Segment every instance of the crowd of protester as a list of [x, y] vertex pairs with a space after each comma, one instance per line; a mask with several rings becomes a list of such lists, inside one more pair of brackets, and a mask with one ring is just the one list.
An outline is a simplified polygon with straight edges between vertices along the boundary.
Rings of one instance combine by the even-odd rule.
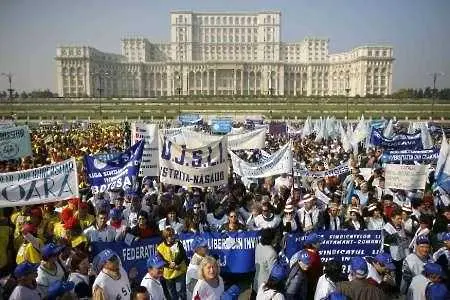
[[[221, 273], [218, 260], [209, 254], [207, 241], [199, 235], [192, 241], [193, 256], [189, 259], [177, 234], [184, 233], [260, 231], [261, 236], [255, 250], [255, 273], [244, 275], [251, 283], [251, 299], [393, 299], [400, 296], [409, 299], [449, 299], [450, 275], [450, 204], [444, 191], [432, 191], [433, 177], [431, 173], [425, 190], [405, 191], [385, 188], [383, 164], [379, 161], [383, 149], [359, 149], [358, 153], [344, 151], [339, 139], [315, 141], [314, 135], [305, 138], [267, 135], [265, 149], [252, 151], [236, 151], [239, 156], [249, 161], [258, 161], [264, 152], [273, 153], [289, 140], [293, 140], [294, 157], [300, 168], [312, 171], [324, 171], [348, 162], [350, 173], [321, 178], [293, 178], [291, 173], [257, 180], [247, 180], [231, 174], [226, 186], [202, 189], [188, 186], [182, 187], [159, 183], [158, 178], [141, 178], [139, 190], [129, 191], [115, 190], [93, 195], [84, 177], [82, 159], [84, 155], [120, 151], [129, 145], [130, 129], [122, 124], [93, 124], [72, 126], [40, 126], [32, 130], [33, 156], [16, 161], [0, 161], [0, 173], [29, 169], [75, 157], [78, 163], [81, 199], [31, 206], [0, 208], [0, 257], [1, 297], [14, 299], [235, 299], [242, 292], [242, 275]], [[353, 257], [345, 274], [341, 262], [334, 260], [322, 263], [320, 258], [321, 230], [363, 230], [382, 230], [384, 247], [375, 257]], [[95, 256], [90, 255], [90, 243], [140, 240], [160, 236], [162, 241], [147, 262], [148, 272], [140, 282], [124, 269], [117, 253], [107, 249]], [[297, 232], [307, 235], [303, 247], [289, 261], [282, 255], [286, 234]], [[372, 168], [371, 174], [363, 176], [360, 168]], [[324, 203], [323, 196], [330, 200]]]

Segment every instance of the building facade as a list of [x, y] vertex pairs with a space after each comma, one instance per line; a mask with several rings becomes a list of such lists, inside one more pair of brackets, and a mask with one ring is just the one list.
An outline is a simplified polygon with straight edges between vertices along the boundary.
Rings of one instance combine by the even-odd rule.
[[121, 42], [122, 54], [105, 53], [91, 47], [83, 46], [58, 46], [56, 55], [57, 69], [58, 95], [65, 97], [97, 96], [118, 97], [152, 97], [184, 95], [247, 95], [324, 96], [347, 95], [351, 96], [388, 95], [392, 92], [393, 47], [379, 45], [361, 46], [344, 53], [328, 54], [329, 40], [325, 38], [308, 37], [299, 42], [283, 42], [281, 38], [281, 13], [272, 11], [251, 13], [202, 13], [187, 11], [170, 12], [170, 42], [162, 43], [153, 43], [143, 37], [124, 38]]

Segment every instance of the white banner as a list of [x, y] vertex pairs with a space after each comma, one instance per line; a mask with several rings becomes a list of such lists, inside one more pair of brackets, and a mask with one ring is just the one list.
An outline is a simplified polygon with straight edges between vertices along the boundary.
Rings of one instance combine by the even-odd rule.
[[286, 145], [266, 159], [260, 162], [256, 163], [250, 163], [245, 161], [240, 158], [235, 154], [233, 152], [229, 151], [232, 160], [233, 168], [234, 173], [235, 173], [242, 177], [251, 178], [256, 178], [267, 177], [281, 174], [285, 173], [290, 174], [292, 171], [292, 158], [291, 143], [287, 143]]
[[265, 147], [265, 142], [266, 128], [255, 130], [246, 133], [236, 134], [228, 134], [228, 150], [232, 150], [255, 149], [261, 149]]
[[0, 174], [0, 207], [8, 207], [39, 204], [49, 202], [53, 202], [72, 198], [79, 197], [78, 188], [78, 181], [75, 157], [61, 162], [34, 169]]
[[419, 189], [424, 189], [428, 175], [429, 165], [407, 165], [391, 164], [387, 164], [385, 168], [385, 187], [388, 188], [408, 190]]
[[[227, 137], [223, 135], [220, 139], [207, 143], [205, 141], [201, 147], [191, 147], [186, 143], [175, 143], [173, 139], [167, 137], [160, 133], [159, 153], [160, 175], [160, 181], [164, 183], [185, 186], [205, 187], [222, 185], [227, 183], [228, 177], [227, 141]], [[190, 142], [189, 138], [183, 141]]]
[[158, 134], [158, 125], [156, 124], [132, 123], [132, 129], [131, 144], [133, 145], [142, 139], [145, 139], [144, 149], [139, 173], [139, 176], [158, 176], [158, 172], [159, 170], [158, 166], [159, 160], [158, 153], [158, 143], [159, 139]]
[[16, 127], [2, 127], [0, 130], [0, 161], [4, 161], [13, 159], [17, 159], [23, 157], [32, 155], [31, 142], [28, 126], [18, 126]]

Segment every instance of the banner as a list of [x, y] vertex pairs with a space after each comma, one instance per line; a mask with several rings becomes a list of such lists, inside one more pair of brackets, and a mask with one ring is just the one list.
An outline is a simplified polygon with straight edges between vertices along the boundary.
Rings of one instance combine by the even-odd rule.
[[126, 150], [113, 160], [102, 161], [92, 156], [85, 155], [84, 160], [88, 182], [94, 194], [115, 189], [119, 189], [126, 190], [135, 187], [136, 179], [138, 174], [144, 147], [144, 140], [142, 140]]
[[79, 197], [78, 188], [78, 178], [75, 157], [61, 162], [38, 168], [27, 170], [0, 174], [0, 207], [7, 207], [28, 205], [39, 204], [64, 200], [72, 198]]
[[421, 189], [425, 188], [426, 181], [428, 177], [429, 165], [408, 165], [390, 164], [385, 165], [385, 187], [388, 188], [408, 190]]
[[232, 125], [233, 121], [230, 117], [230, 119], [226, 118], [227, 119], [212, 119], [211, 122], [211, 131], [214, 133], [222, 134], [226, 134], [230, 132], [232, 128]]
[[[332, 260], [340, 261], [343, 265], [349, 267], [351, 258], [358, 256], [375, 256], [382, 251], [383, 241], [381, 231], [368, 231], [370, 230], [352, 231], [341, 230], [337, 231], [325, 231], [317, 233], [325, 239], [320, 245], [319, 254], [323, 263]], [[285, 254], [289, 259], [297, 252], [302, 249], [305, 238], [302, 234], [296, 233], [298, 234], [288, 234], [286, 241]], [[348, 271], [347, 269], [342, 271], [344, 272]]]
[[0, 127], [0, 161], [5, 161], [13, 159], [18, 159], [22, 157], [31, 156], [32, 152], [31, 141], [28, 126], [18, 126], [16, 127]]
[[269, 157], [259, 162], [255, 163], [250, 163], [245, 161], [240, 158], [235, 154], [233, 152], [229, 151], [232, 160], [233, 168], [234, 173], [242, 177], [249, 178], [262, 178], [285, 173], [290, 174], [292, 171], [292, 158], [291, 143], [288, 143], [276, 152]]
[[286, 123], [270, 123], [269, 126], [269, 134], [274, 135], [283, 135], [287, 134], [287, 127]]
[[348, 165], [348, 162], [341, 164], [341, 165], [330, 170], [320, 171], [313, 171], [297, 169], [294, 169], [294, 176], [300, 176], [318, 178], [323, 178], [329, 176], [338, 176], [342, 174], [349, 173], [350, 169]]
[[265, 147], [265, 143], [266, 129], [262, 128], [245, 133], [237, 134], [228, 134], [228, 150], [244, 150], [257, 149], [261, 149]]
[[190, 125], [195, 124], [201, 121], [202, 119], [200, 115], [198, 114], [181, 114], [180, 116], [179, 114], [178, 120], [181, 124], [186, 125]]
[[145, 140], [144, 148], [142, 158], [139, 174], [139, 176], [158, 176], [158, 172], [159, 170], [158, 165], [159, 161], [158, 154], [158, 124], [133, 123], [131, 131], [131, 143], [134, 144], [139, 141], [143, 139]]
[[375, 146], [380, 147], [386, 150], [393, 150], [397, 151], [406, 150], [422, 150], [423, 148], [422, 141], [420, 133], [419, 134], [409, 135], [406, 134], [398, 135], [391, 139], [384, 137], [380, 132], [376, 130], [372, 130], [370, 141], [371, 144]]
[[[208, 240], [209, 254], [218, 258], [222, 273], [246, 273], [255, 271], [254, 259], [255, 253], [255, 248], [259, 240], [259, 231], [249, 231], [246, 232], [208, 233], [201, 234], [204, 238]], [[153, 238], [149, 239], [134, 241], [130, 246], [123, 242], [97, 242], [91, 243], [93, 257], [105, 249], [110, 249], [116, 252], [120, 257], [123, 267], [128, 273], [136, 271], [138, 272], [139, 283], [147, 272], [146, 263], [148, 258], [156, 253], [156, 249], [161, 240], [160, 238]], [[195, 235], [193, 234], [180, 234], [178, 237], [182, 243], [189, 260], [193, 254], [193, 250], [191, 244]]]
[[[223, 136], [209, 143], [205, 143], [200, 147], [192, 147], [188, 144], [174, 142], [174, 139], [160, 134], [159, 152], [160, 178], [161, 182], [175, 185], [205, 187], [222, 185], [227, 183], [228, 175], [227, 142], [227, 136]], [[190, 139], [186, 139], [185, 142], [190, 142]]]
[[415, 161], [420, 162], [437, 160], [439, 156], [439, 149], [433, 148], [434, 149], [422, 150], [415, 150], [393, 151], [384, 151], [380, 159], [383, 163], [404, 162], [411, 162]]

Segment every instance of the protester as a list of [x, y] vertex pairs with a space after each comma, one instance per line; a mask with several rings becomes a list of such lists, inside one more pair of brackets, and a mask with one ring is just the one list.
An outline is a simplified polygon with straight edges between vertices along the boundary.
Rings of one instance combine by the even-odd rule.
[[192, 250], [193, 248], [194, 253], [187, 268], [186, 277], [186, 291], [187, 299], [191, 299], [194, 288], [199, 278], [198, 275], [198, 271], [201, 261], [207, 256], [208, 252], [208, 244], [207, 240], [199, 236], [195, 236], [191, 246]]
[[269, 277], [271, 271], [277, 259], [277, 254], [273, 246], [273, 243], [275, 238], [275, 234], [274, 230], [270, 228], [265, 229], [261, 230], [261, 235], [260, 242], [256, 245], [255, 250], [255, 274], [253, 282], [253, 292], [256, 293], [258, 292], [259, 288]]
[[38, 265], [35, 265], [28, 262], [24, 262], [19, 264], [18, 264], [14, 271], [14, 275], [17, 280], [17, 285], [14, 289], [9, 299], [12, 300], [21, 300], [25, 299], [30, 300], [40, 300], [44, 298], [37, 286], [36, 277], [37, 279], [37, 271]]
[[66, 271], [59, 260], [58, 256], [63, 251], [63, 247], [50, 243], [43, 246], [41, 250], [42, 256], [42, 261], [37, 270], [38, 274], [36, 281], [41, 292], [45, 296], [52, 282], [64, 279]]
[[320, 228], [321, 222], [321, 213], [319, 209], [315, 205], [315, 200], [314, 196], [310, 194], [305, 194], [302, 200], [304, 206], [298, 210], [297, 214], [300, 221], [301, 228], [305, 233], [309, 233], [316, 230]]
[[71, 273], [69, 274], [68, 281], [74, 282], [74, 292], [78, 298], [83, 299], [92, 297], [91, 282], [89, 275], [89, 262], [88, 258], [89, 258], [87, 254], [83, 252], [77, 252], [72, 254], [70, 258], [70, 267]]
[[72, 293], [71, 293], [74, 288], [74, 283], [70, 281], [67, 281], [58, 280], [51, 282], [48, 291], [47, 299], [50, 300], [74, 300], [76, 299], [72, 297]]
[[140, 284], [141, 286], [146, 288], [150, 299], [159, 299], [164, 300], [166, 299], [161, 281], [163, 274], [163, 270], [165, 265], [165, 261], [158, 255], [154, 255], [147, 260], [147, 268], [148, 272], [142, 280]]
[[[421, 273], [414, 276], [408, 288], [407, 295], [407, 300], [411, 300], [426, 299], [426, 290], [430, 284], [437, 284], [443, 279], [444, 275], [443, 271], [440, 265], [432, 263], [425, 264]], [[448, 290], [447, 293], [448, 296]]]
[[319, 279], [315, 288], [314, 300], [321, 300], [326, 298], [330, 296], [336, 289], [336, 284], [342, 280], [342, 264], [334, 260], [332, 260], [324, 264], [324, 273]]
[[[436, 251], [433, 255], [433, 260], [438, 264], [441, 266], [446, 278], [450, 279], [450, 232], [447, 232], [443, 234], [441, 239], [445, 246], [441, 248]], [[450, 283], [448, 280], [447, 282], [447, 286], [450, 290]]]
[[390, 274], [395, 271], [395, 265], [393, 264], [391, 255], [388, 253], [381, 253], [373, 257], [365, 257], [364, 259], [366, 260], [368, 268], [368, 274], [367, 278], [370, 282], [379, 287], [384, 291], [386, 295], [392, 295], [397, 292], [395, 277]]
[[163, 242], [156, 247], [157, 251], [166, 263], [163, 273], [163, 276], [167, 285], [168, 291], [171, 299], [186, 299], [186, 283], [187, 259], [185, 250], [181, 242], [175, 239], [175, 230], [171, 227], [167, 227], [162, 231]]
[[295, 299], [306, 300], [309, 292], [308, 289], [308, 285], [307, 272], [311, 265], [311, 258], [306, 250], [301, 250], [296, 254], [296, 258], [295, 262], [291, 264], [289, 274], [286, 280], [286, 290], [285, 295], [287, 300], [293, 300]]
[[257, 293], [256, 300], [284, 300], [285, 282], [289, 272], [289, 267], [287, 263], [278, 262], [273, 265], [271, 269], [269, 277], [267, 281], [263, 282], [259, 288]]
[[350, 281], [345, 281], [337, 283], [337, 290], [339, 291], [351, 299], [379, 300], [389, 299], [384, 293], [381, 289], [371, 284], [367, 279], [368, 273], [368, 269], [367, 262], [361, 257], [357, 256], [351, 259], [350, 269], [350, 273], [349, 275]]
[[304, 242], [304, 248], [307, 252], [310, 259], [309, 268], [306, 273], [307, 277], [308, 287], [308, 291], [307, 298], [311, 300], [314, 296], [317, 284], [319, 279], [322, 274], [323, 267], [321, 261], [319, 253], [320, 244], [323, 242], [323, 238], [316, 233], [310, 233], [306, 238]]
[[214, 257], [206, 256], [201, 262], [199, 267], [198, 274], [199, 279], [194, 287], [192, 300], [200, 299], [203, 300], [211, 300], [220, 299], [220, 298], [224, 292], [224, 284], [223, 279], [219, 276], [220, 272], [218, 263]]

